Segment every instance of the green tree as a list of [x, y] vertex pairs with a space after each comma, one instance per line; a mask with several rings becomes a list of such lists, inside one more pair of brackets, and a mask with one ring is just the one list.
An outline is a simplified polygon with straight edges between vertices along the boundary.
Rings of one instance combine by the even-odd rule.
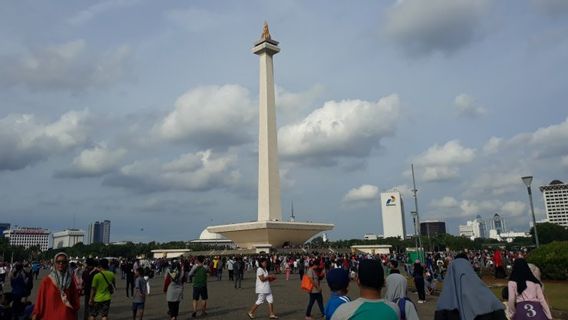
[[[568, 241], [568, 230], [564, 227], [557, 224], [547, 222], [545, 223], [537, 223], [537, 227], [539, 239], [540, 244], [545, 244], [550, 243], [554, 241]], [[531, 236], [532, 236], [534, 240], [534, 226], [530, 231]]]

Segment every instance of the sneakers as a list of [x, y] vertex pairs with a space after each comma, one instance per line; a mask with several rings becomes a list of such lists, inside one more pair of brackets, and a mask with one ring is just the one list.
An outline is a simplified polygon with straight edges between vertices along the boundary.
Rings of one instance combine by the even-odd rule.
[[418, 303], [422, 304], [420, 303], [425, 303], [425, 300], [418, 300]]
[[250, 319], [254, 319], [255, 317], [255, 315], [253, 313], [249, 312], [247, 314]]

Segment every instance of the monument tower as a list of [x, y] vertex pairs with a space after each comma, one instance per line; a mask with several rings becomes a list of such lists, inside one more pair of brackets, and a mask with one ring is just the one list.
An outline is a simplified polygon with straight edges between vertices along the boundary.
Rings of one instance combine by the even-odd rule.
[[267, 23], [265, 22], [261, 38], [254, 45], [252, 52], [258, 55], [260, 63], [259, 84], [259, 143], [258, 166], [258, 213], [256, 222], [249, 222], [215, 226], [208, 226], [207, 231], [214, 233], [218, 233], [234, 241], [238, 247], [260, 251], [264, 251], [274, 248], [282, 247], [285, 243], [294, 244], [302, 244], [313, 236], [323, 231], [334, 229], [334, 224], [325, 224], [302, 222], [282, 222], [278, 154], [276, 118], [273, 61], [273, 56], [279, 52], [278, 42], [272, 39]]
[[258, 221], [282, 221], [281, 209], [277, 138], [274, 80], [273, 63], [273, 55], [277, 54], [280, 50], [277, 41], [272, 40], [267, 23], [265, 22], [261, 39], [257, 41], [252, 51], [259, 56], [260, 63], [259, 88], [259, 143], [258, 166]]

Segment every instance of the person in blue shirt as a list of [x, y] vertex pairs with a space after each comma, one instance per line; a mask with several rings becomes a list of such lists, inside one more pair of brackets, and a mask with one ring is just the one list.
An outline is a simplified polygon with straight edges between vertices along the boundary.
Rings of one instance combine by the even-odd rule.
[[326, 276], [326, 279], [331, 291], [331, 295], [325, 308], [325, 316], [326, 320], [331, 320], [333, 314], [338, 307], [342, 304], [351, 301], [347, 295], [350, 280], [348, 271], [342, 268], [337, 268], [329, 271]]

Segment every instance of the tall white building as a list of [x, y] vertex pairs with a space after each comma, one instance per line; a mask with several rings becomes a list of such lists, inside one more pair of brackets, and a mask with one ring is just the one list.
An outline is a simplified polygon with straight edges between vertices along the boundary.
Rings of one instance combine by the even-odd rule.
[[83, 230], [75, 229], [66, 229], [66, 230], [58, 232], [53, 233], [52, 238], [53, 236], [53, 243], [52, 247], [55, 249], [71, 247], [78, 243], [83, 242], [84, 244], [85, 233]]
[[549, 185], [541, 186], [540, 190], [543, 194], [547, 219], [550, 223], [554, 223], [568, 228], [568, 185], [558, 180], [553, 180]]
[[476, 238], [486, 238], [488, 237], [486, 229], [486, 224], [484, 220], [478, 215], [474, 220], [466, 222], [466, 225], [459, 225], [459, 235], [462, 236], [468, 237], [472, 240]]
[[44, 251], [48, 249], [50, 232], [47, 229], [31, 227], [18, 227], [20, 228], [11, 229], [3, 231], [4, 237], [9, 239], [10, 245], [15, 246], [23, 246], [26, 248], [33, 246], [39, 246], [41, 251]]
[[405, 227], [405, 222], [403, 202], [400, 192], [393, 191], [389, 192], [381, 193], [381, 206], [384, 238], [391, 237], [400, 237], [401, 239], [405, 239], [406, 232]]

